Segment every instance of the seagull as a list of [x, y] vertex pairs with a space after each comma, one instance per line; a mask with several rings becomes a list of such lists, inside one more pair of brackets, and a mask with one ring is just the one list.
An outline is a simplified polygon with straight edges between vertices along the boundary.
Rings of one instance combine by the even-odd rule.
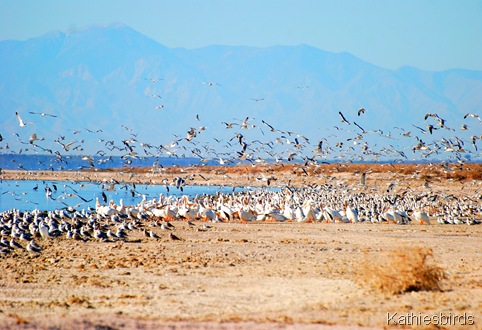
[[171, 230], [166, 224], [162, 223], [161, 225], [161, 229], [163, 230], [170, 231]]
[[36, 140], [37, 141], [42, 141], [45, 139], [43, 138], [38, 138], [36, 133], [33, 133], [29, 138], [29, 140], [30, 144], [34, 144]]
[[424, 129], [413, 124], [411, 125], [415, 127], [420, 130], [421, 130], [422, 133], [425, 134], [428, 132]]
[[9, 243], [9, 246], [12, 248], [16, 248], [23, 249], [23, 248], [19, 243], [14, 240], [14, 238], [12, 238]]
[[271, 132], [273, 132], [277, 131], [274, 127], [266, 122], [267, 121], [262, 120], [262, 123], [266, 125], [268, 127], [269, 127]]
[[348, 124], [349, 126], [350, 122], [347, 121], [341, 111], [338, 112], [341, 118], [342, 122]]
[[471, 117], [476, 118], [480, 121], [482, 121], [479, 115], [471, 113], [467, 113], [464, 117], [465, 120], [467, 117]]
[[368, 173], [364, 172], [361, 175], [360, 180], [360, 184], [363, 186], [367, 185], [366, 184], [366, 174]]
[[245, 129], [249, 128], [248, 127], [248, 123], [249, 117], [246, 117], [246, 118], [242, 123], [240, 127], [240, 128]]
[[228, 129], [232, 128], [234, 124], [235, 125], [239, 125], [236, 123], [229, 123], [223, 122], [221, 123], [225, 124], [225, 128]]
[[427, 120], [428, 117], [439, 118], [441, 118], [435, 113], [429, 113], [425, 114], [424, 120]]
[[323, 153], [322, 144], [323, 146], [323, 140], [320, 140], [317, 147], [316, 152], [319, 153]]
[[36, 243], [32, 240], [27, 244], [26, 248], [28, 251], [38, 253], [41, 251], [41, 247]]
[[431, 135], [433, 131], [433, 130], [437, 130], [437, 128], [434, 128], [433, 125], [429, 124], [427, 127]]
[[180, 238], [171, 232], [170, 235], [169, 234], [171, 240], [181, 240]]
[[202, 82], [203, 84], [207, 84], [209, 86], [222, 86], [218, 83], [214, 82]]
[[21, 127], [25, 127], [29, 124], [33, 124], [33, 122], [24, 122], [20, 116], [21, 115], [17, 112], [14, 114], [16, 114], [18, 122], [19, 122], [19, 126]]
[[479, 138], [479, 137], [474, 135], [472, 136], [471, 137], [472, 143], [476, 152], [478, 151], [476, 143]]
[[361, 128], [362, 133], [365, 134], [367, 133], [362, 127], [355, 122], [354, 121], [354, 125], [357, 126], [360, 130]]
[[45, 113], [33, 112], [28, 112], [31, 114], [37, 114], [43, 117], [47, 116], [52, 117], [57, 117], [57, 115], [49, 114]]
[[253, 100], [257, 102], [260, 101], [264, 100], [264, 98], [251, 98], [251, 100]]

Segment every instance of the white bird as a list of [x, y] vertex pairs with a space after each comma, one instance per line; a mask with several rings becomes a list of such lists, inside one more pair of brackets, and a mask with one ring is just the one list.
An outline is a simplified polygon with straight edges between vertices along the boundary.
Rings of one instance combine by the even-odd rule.
[[412, 217], [416, 220], [419, 221], [420, 224], [430, 224], [430, 220], [428, 214], [424, 212], [417, 210], [412, 213]]
[[31, 114], [37, 114], [43, 117], [48, 116], [53, 117], [57, 117], [57, 115], [54, 115], [46, 113], [32, 112], [28, 112]]
[[479, 115], [471, 113], [467, 113], [464, 117], [465, 120], [468, 117], [472, 117], [478, 119], [480, 121], [482, 121]]
[[17, 112], [15, 113], [20, 127], [25, 127], [29, 124], [33, 124], [33, 122], [24, 122], [20, 116], [21, 115]]
[[347, 202], [346, 207], [346, 216], [348, 219], [350, 223], [356, 223], [359, 221], [358, 214], [357, 210], [355, 208], [351, 208]]
[[36, 243], [32, 240], [27, 244], [26, 249], [31, 252], [39, 253], [41, 251], [41, 247]]
[[39, 224], [39, 232], [42, 238], [45, 239], [49, 238], [50, 236], [49, 228], [45, 225], [43, 221]]

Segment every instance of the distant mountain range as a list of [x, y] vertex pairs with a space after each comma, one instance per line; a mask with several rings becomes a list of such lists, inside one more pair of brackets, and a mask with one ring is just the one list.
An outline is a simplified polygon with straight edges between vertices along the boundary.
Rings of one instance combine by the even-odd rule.
[[[463, 117], [468, 113], [482, 115], [482, 71], [456, 69], [439, 72], [424, 71], [411, 67], [389, 70], [367, 63], [348, 53], [332, 53], [305, 45], [261, 48], [251, 47], [212, 46], [196, 49], [168, 48], [124, 25], [117, 24], [104, 27], [94, 27], [67, 33], [53, 32], [24, 41], [5, 40], [0, 42], [0, 111], [3, 119], [0, 128], [2, 152], [92, 154], [171, 155], [213, 158], [270, 157], [287, 157], [293, 153], [310, 156], [322, 144], [318, 159], [376, 159], [380, 157], [408, 159], [433, 157], [439, 159], [480, 158], [480, 152], [472, 142], [472, 136], [482, 135], [482, 123], [475, 117]], [[26, 127], [19, 127], [15, 111], [28, 123]], [[35, 132], [38, 139], [30, 144], [27, 139]], [[192, 126], [197, 136], [186, 139]], [[339, 110], [350, 124], [342, 123]], [[432, 116], [425, 118], [426, 113], [436, 113], [439, 118]], [[420, 139], [429, 149], [419, 148]], [[225, 128], [228, 123], [235, 123], [231, 129]], [[247, 117], [246, 128], [240, 128]], [[434, 127], [430, 135], [428, 124]], [[361, 107], [366, 112], [357, 114]], [[467, 130], [459, 129], [465, 123]]]

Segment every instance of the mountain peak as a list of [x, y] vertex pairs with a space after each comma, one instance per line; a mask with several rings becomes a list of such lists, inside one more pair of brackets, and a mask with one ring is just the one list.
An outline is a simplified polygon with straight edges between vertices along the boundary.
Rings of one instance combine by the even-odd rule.
[[[400, 138], [399, 127], [426, 141], [444, 133], [464, 138], [462, 134], [475, 135], [474, 131], [457, 132], [439, 129], [429, 136], [414, 130], [412, 124], [424, 128], [430, 123], [423, 119], [427, 111], [436, 112], [452, 130], [461, 127], [465, 113], [477, 112], [482, 101], [482, 72], [457, 70], [441, 74], [407, 67], [395, 71], [381, 68], [366, 62], [349, 53], [328, 52], [308, 45], [260, 47], [216, 45], [193, 49], [167, 48], [121, 22], [70, 30], [66, 33], [54, 31], [37, 38], [15, 42], [0, 41], [0, 113], [5, 120], [0, 127], [3, 137], [19, 134], [34, 133], [52, 141], [58, 138], [58, 132], [68, 135], [72, 131], [102, 129], [106, 135], [102, 139], [117, 140], [126, 138], [126, 127], [140, 133], [138, 138], [153, 145], [170, 143], [173, 135], [184, 136], [190, 128], [202, 124], [193, 121], [197, 114], [203, 119], [202, 125], [209, 129], [200, 136], [232, 141], [232, 131], [225, 128], [220, 122], [236, 122], [236, 118], [252, 118], [259, 134], [267, 134], [263, 120], [282, 130], [299, 133], [315, 140], [332, 137], [348, 145], [356, 133], [363, 134], [365, 141], [375, 140], [381, 149], [384, 141], [405, 150], [418, 143], [407, 137]], [[346, 132], [340, 132], [339, 110], [351, 122], [355, 121], [366, 131], [361, 133], [354, 126], [346, 127]], [[26, 120], [39, 123], [19, 131], [15, 116], [17, 110]], [[36, 118], [30, 112], [54, 113], [54, 118]], [[377, 137], [376, 132], [383, 131], [385, 135], [391, 130], [391, 137]], [[356, 111], [362, 107], [368, 111], [358, 118]], [[17, 138], [8, 143], [12, 148], [16, 144], [23, 148]], [[88, 146], [95, 153], [98, 138]], [[471, 129], [477, 129], [476, 123], [468, 123]], [[20, 141], [28, 140], [28, 136], [19, 136]], [[70, 134], [73, 142], [79, 137]], [[44, 147], [55, 149], [58, 145]]]

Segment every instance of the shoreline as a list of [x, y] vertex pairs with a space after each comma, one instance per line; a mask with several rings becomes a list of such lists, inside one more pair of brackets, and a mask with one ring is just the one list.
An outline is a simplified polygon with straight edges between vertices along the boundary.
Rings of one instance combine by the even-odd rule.
[[[0, 180], [8, 180], [12, 181], [23, 180], [52, 181], [90, 182], [105, 183], [114, 182], [130, 184], [173, 185], [177, 178], [183, 178], [186, 185], [204, 186], [259, 187], [274, 187], [289, 186], [294, 188], [311, 187], [322, 185], [346, 185], [369, 191], [383, 191], [390, 183], [396, 183], [395, 190], [430, 191], [436, 192], [443, 191], [458, 194], [469, 194], [478, 192], [482, 187], [482, 164], [461, 164], [446, 165], [440, 164], [341, 164], [303, 165], [284, 164], [245, 166], [175, 166], [159, 168], [146, 167], [98, 170], [66, 171], [20, 170], [3, 170], [0, 175]], [[362, 174], [366, 176], [365, 185], [361, 183]]]

